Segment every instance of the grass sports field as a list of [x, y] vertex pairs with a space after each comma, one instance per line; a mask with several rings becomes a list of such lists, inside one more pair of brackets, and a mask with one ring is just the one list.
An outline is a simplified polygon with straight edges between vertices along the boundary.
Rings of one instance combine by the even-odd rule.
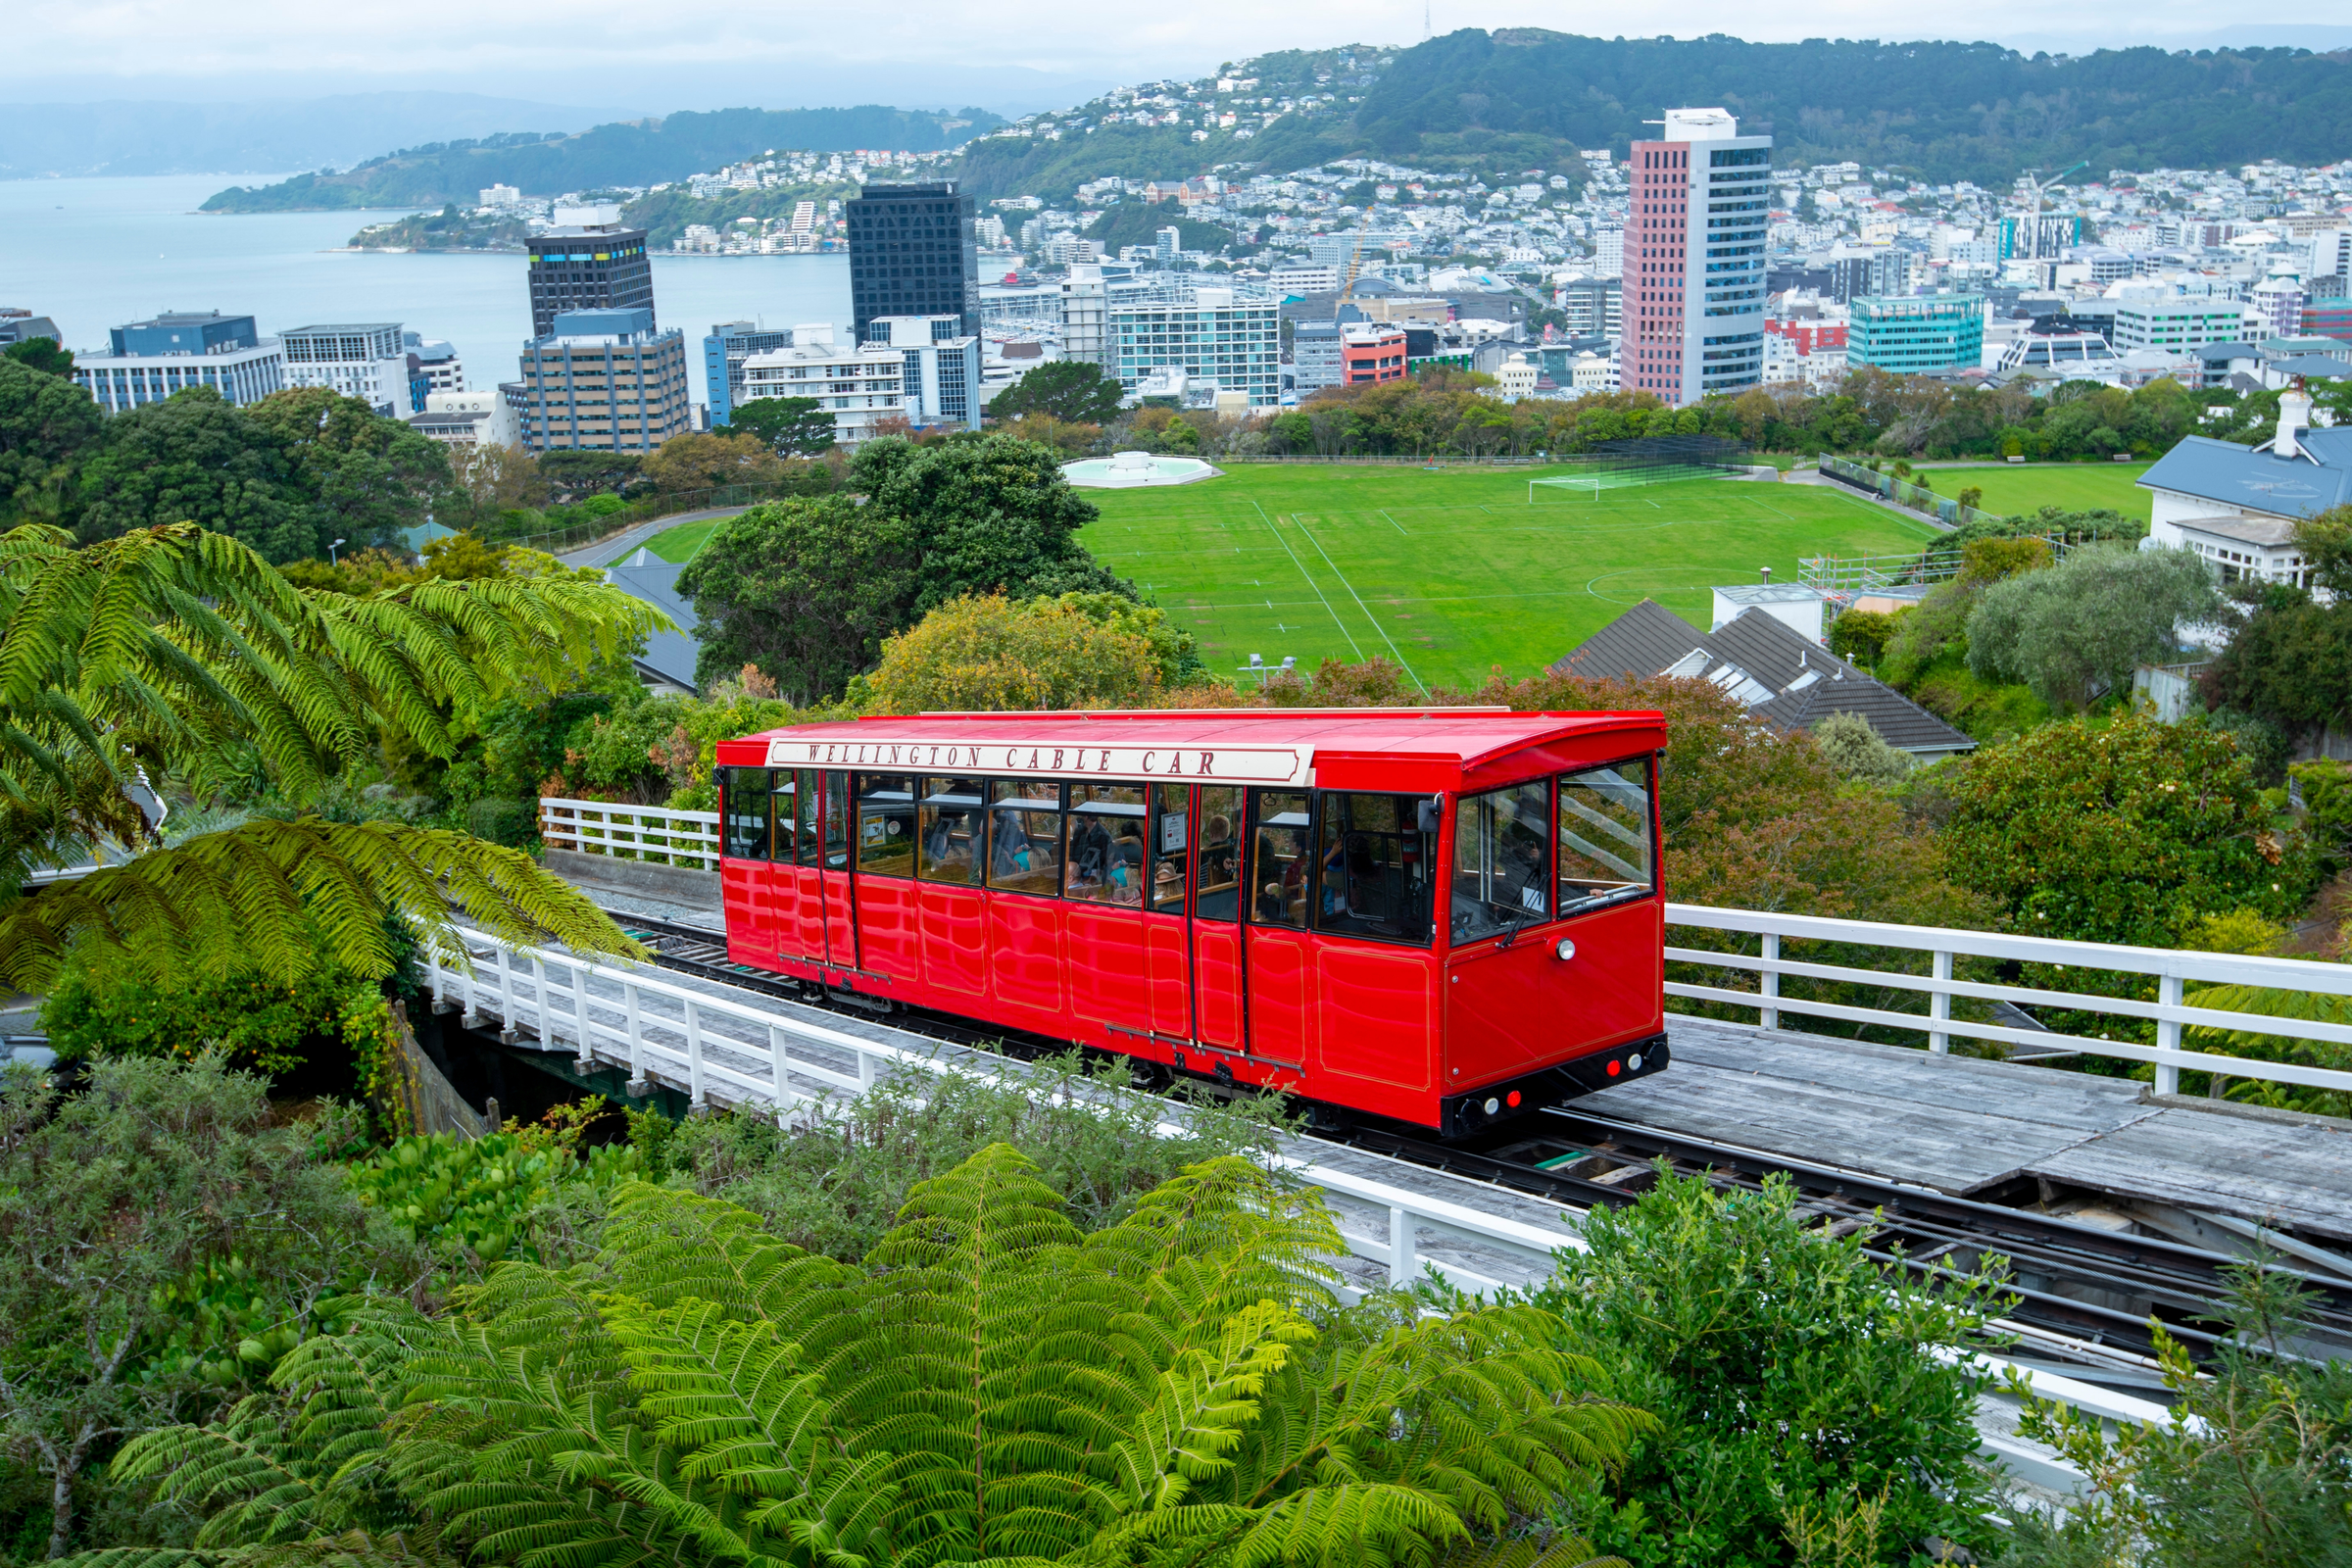
[[646, 548], [662, 561], [681, 564], [691, 560], [710, 534], [718, 527], [720, 519], [710, 519], [677, 525], [662, 531], [646, 541]]
[[2149, 493], [2135, 484], [2149, 464], [2104, 464], [1940, 466], [1929, 467], [1937, 494], [1954, 498], [1963, 487], [1978, 486], [1984, 490], [1984, 510], [2001, 515], [2032, 513], [2048, 504], [2072, 511], [2105, 509], [2145, 519], [2151, 515]]
[[1828, 486], [1697, 479], [1582, 494], [1539, 487], [1530, 505], [1528, 479], [1574, 470], [1236, 465], [1223, 476], [1181, 487], [1088, 491], [1103, 514], [1080, 538], [1104, 564], [1133, 579], [1199, 639], [1210, 667], [1223, 675], [1259, 653], [1270, 665], [1291, 655], [1309, 670], [1325, 657], [1397, 659], [1424, 685], [1476, 685], [1495, 663], [1516, 676], [1536, 672], [1645, 596], [1705, 628], [1713, 584], [1754, 583], [1765, 565], [1779, 582], [1795, 581], [1799, 557], [1901, 554], [1923, 548], [1936, 530]]

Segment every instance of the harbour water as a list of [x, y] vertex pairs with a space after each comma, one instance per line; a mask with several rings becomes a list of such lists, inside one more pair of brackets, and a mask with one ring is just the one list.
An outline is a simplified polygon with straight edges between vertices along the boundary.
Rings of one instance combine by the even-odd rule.
[[[0, 181], [0, 303], [52, 317], [71, 348], [104, 351], [109, 327], [171, 309], [253, 314], [265, 334], [316, 322], [392, 321], [455, 345], [476, 389], [515, 378], [517, 353], [531, 326], [522, 256], [356, 253], [341, 249], [360, 226], [401, 214], [351, 212], [223, 216], [199, 214], [200, 203], [227, 185], [265, 183], [279, 176], [173, 175], [170, 176]], [[706, 400], [700, 340], [714, 322], [750, 318], [775, 327], [826, 320], [847, 332], [850, 298], [847, 257], [834, 255], [763, 257], [655, 257], [654, 281], [659, 324], [685, 329], [695, 398]]]

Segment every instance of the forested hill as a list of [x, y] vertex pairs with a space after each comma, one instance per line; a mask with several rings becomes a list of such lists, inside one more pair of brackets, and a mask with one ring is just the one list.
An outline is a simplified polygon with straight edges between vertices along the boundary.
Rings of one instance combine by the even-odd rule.
[[2083, 160], [2101, 176], [2111, 168], [2224, 167], [2270, 157], [2313, 165], [2345, 157], [2352, 119], [2352, 55], [2283, 49], [2169, 54], [2153, 47], [2101, 52], [2079, 58], [2028, 57], [1993, 44], [1845, 41], [1757, 44], [1719, 34], [1696, 39], [1601, 39], [1532, 29], [1461, 30], [1400, 53], [1359, 105], [1353, 126], [1367, 150], [1400, 161], [1473, 152], [1495, 138], [1543, 138], [1564, 146], [1627, 148], [1667, 106], [1723, 106], [1740, 117], [1742, 131], [1773, 134], [1783, 159], [1809, 162], [1850, 159], [1934, 179], [2005, 183], [2027, 167], [2055, 170]]
[[500, 182], [541, 196], [673, 181], [773, 149], [937, 151], [1002, 122], [993, 113], [969, 109], [951, 115], [862, 105], [857, 108], [773, 111], [739, 109], [602, 124], [575, 135], [511, 135], [423, 146], [372, 159], [344, 172], [304, 174], [264, 188], [231, 187], [207, 201], [204, 211], [220, 213], [331, 209], [439, 207], [453, 201], [472, 204], [479, 190]]

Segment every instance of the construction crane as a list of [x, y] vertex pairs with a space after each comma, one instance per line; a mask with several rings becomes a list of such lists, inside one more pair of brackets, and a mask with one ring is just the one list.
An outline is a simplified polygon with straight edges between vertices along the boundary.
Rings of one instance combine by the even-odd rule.
[[2033, 195], [2025, 215], [2028, 230], [2027, 241], [2034, 253], [2027, 259], [2037, 259], [2039, 250], [2038, 222], [2047, 192], [2075, 171], [2088, 167], [2084, 160], [2061, 171], [2047, 179], [2035, 181], [2038, 170], [2028, 170], [2018, 182], [2021, 187], [2032, 188]]

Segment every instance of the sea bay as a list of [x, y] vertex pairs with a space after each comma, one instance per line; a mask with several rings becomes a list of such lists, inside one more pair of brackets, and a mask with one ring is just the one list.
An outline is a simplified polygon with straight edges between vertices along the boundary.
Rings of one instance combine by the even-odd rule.
[[[524, 258], [518, 254], [395, 254], [342, 250], [358, 228], [401, 213], [338, 212], [225, 216], [199, 214], [200, 203], [227, 185], [267, 183], [277, 175], [199, 175], [0, 181], [0, 303], [54, 318], [70, 349], [104, 352], [109, 327], [170, 309], [253, 314], [264, 335], [313, 323], [387, 321], [456, 345], [475, 389], [515, 378], [517, 353], [530, 328]], [[660, 325], [684, 329], [696, 400], [707, 400], [700, 340], [714, 322], [750, 318], [774, 327], [823, 321], [847, 332], [850, 273], [846, 255], [654, 258], [655, 304]]]

